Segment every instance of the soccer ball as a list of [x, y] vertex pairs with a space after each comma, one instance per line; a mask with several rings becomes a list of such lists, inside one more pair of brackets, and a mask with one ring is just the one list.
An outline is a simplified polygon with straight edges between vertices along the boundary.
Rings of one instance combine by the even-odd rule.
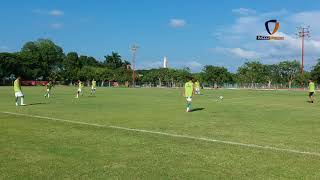
[[222, 100], [223, 100], [224, 97], [223, 96], [219, 96], [219, 99]]

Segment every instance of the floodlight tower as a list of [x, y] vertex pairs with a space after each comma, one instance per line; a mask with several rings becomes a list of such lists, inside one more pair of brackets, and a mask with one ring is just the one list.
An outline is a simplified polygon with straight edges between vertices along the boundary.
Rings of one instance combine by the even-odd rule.
[[305, 38], [310, 38], [310, 26], [303, 27], [301, 26], [299, 27], [298, 28], [298, 32], [297, 34], [298, 38], [301, 38], [301, 45], [302, 43], [301, 48], [302, 48], [301, 51], [301, 73], [303, 76], [304, 72], [304, 42]]
[[130, 49], [132, 53], [132, 72], [133, 70], [132, 75], [132, 84], [134, 88], [135, 86], [135, 82], [136, 76], [135, 71], [136, 57], [136, 53], [139, 47], [137, 46], [139, 45], [133, 44], [130, 48]]

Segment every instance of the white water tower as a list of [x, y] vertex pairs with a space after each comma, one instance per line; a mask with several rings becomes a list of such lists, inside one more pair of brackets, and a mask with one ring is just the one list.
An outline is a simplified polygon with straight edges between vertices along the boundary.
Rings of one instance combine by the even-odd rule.
[[168, 61], [166, 55], [163, 60], [163, 68], [168, 68]]

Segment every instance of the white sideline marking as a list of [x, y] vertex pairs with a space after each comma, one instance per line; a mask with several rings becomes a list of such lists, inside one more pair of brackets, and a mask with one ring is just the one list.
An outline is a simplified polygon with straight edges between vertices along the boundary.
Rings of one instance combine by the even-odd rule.
[[75, 121], [56, 118], [46, 117], [45, 116], [31, 115], [18, 113], [8, 112], [2, 112], [0, 113], [18, 116], [30, 117], [35, 118], [51, 120], [56, 121], [65, 122], [75, 124], [86, 125], [91, 126], [100, 127], [130, 131], [144, 133], [154, 134], [167, 136], [172, 137], [189, 139], [194, 140], [210, 142], [214, 142], [224, 144], [234, 145], [248, 147], [260, 149], [267, 149], [275, 151], [289, 152], [292, 153], [309, 155], [320, 156], [320, 153], [316, 152], [301, 151], [292, 149], [280, 148], [269, 146], [265, 146], [253, 144], [248, 144], [236, 142], [220, 140], [206, 138], [202, 137], [198, 137], [186, 135], [173, 134], [169, 133], [155, 131], [139, 129], [122, 127], [118, 126], [108, 125], [103, 125], [91, 123], [81, 122]]
[[258, 99], [260, 97], [237, 97], [233, 98], [228, 98], [223, 100], [235, 100], [239, 99], [242, 100], [254, 98]]

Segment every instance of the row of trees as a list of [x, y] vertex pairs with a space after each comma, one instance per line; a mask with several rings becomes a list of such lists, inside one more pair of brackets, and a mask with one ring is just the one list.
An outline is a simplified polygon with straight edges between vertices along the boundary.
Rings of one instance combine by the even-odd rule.
[[20, 52], [12, 53], [0, 53], [0, 77], [3, 79], [7, 79], [16, 75], [22, 75], [24, 79], [41, 80], [57, 80], [66, 82], [66, 83], [75, 81], [79, 79], [83, 80], [96, 79], [100, 81], [110, 80], [122, 82], [128, 81], [131, 76], [130, 62], [123, 60], [119, 54], [114, 52], [110, 55], [105, 56], [104, 62], [98, 61], [93, 57], [83, 55], [79, 56], [76, 52], [69, 52], [68, 54], [64, 54], [62, 48], [53, 43], [51, 40], [45, 39], [41, 39], [34, 42], [27, 42], [22, 48]]
[[[113, 52], [109, 55], [105, 56], [103, 61], [97, 61], [94, 57], [82, 55], [79, 55], [75, 52], [64, 53], [62, 48], [58, 46], [50, 40], [46, 39], [40, 39], [33, 42], [27, 42], [22, 48], [20, 52], [12, 53], [0, 53], [0, 76], [3, 80], [12, 78], [16, 75], [22, 75], [24, 79], [41, 80], [56, 80], [67, 83], [73, 82], [79, 79], [84, 81], [88, 80], [95, 79], [101, 82], [108, 81], [115, 81], [121, 83], [132, 82], [132, 71], [130, 67], [130, 63], [122, 58], [118, 53]], [[283, 84], [290, 88], [294, 85], [300, 85], [311, 77], [320, 83], [320, 59], [312, 70], [301, 75], [300, 70], [301, 64], [297, 61], [285, 61], [275, 64], [263, 64], [257, 60], [244, 63], [241, 67], [239, 67], [236, 73], [231, 73], [225, 67], [206, 65], [201, 72], [192, 74], [188, 68], [179, 69], [163, 68], [144, 70], [137, 70], [136, 83], [163, 86], [180, 86], [186, 81], [188, 76], [193, 76], [207, 86], [218, 86], [226, 83], [233, 84], [248, 84], [253, 87], [258, 83], [267, 84], [270, 88], [272, 84]]]

